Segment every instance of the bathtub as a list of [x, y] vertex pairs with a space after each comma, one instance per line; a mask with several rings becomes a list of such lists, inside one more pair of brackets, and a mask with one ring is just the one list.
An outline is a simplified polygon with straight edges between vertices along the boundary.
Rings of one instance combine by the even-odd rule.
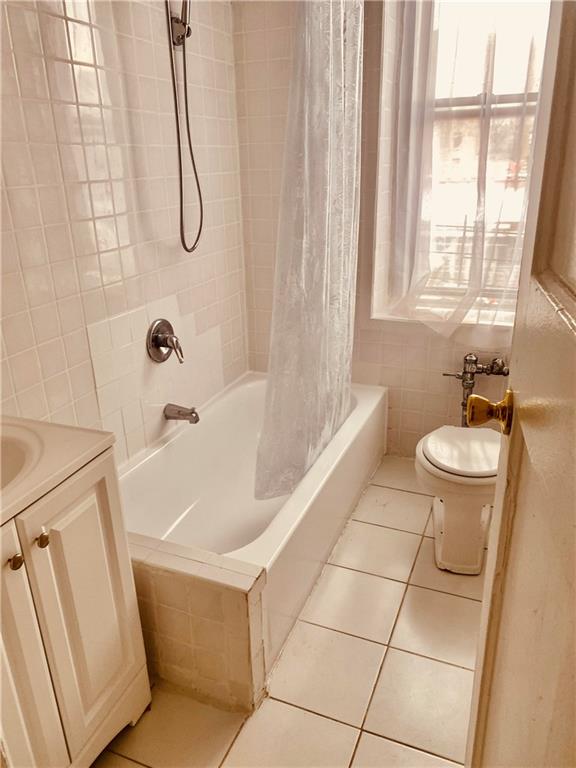
[[128, 536], [142, 563], [177, 571], [179, 559], [206, 581], [226, 585], [229, 574], [231, 588], [249, 591], [257, 582], [261, 589], [261, 623], [264, 675], [270, 670], [323, 565], [365, 485], [385, 451], [387, 416], [387, 391], [382, 387], [353, 385], [354, 408], [346, 421], [291, 495], [262, 501], [253, 498], [257, 441], [263, 417], [266, 377], [250, 372], [199, 411], [201, 419], [197, 425], [182, 425], [158, 446], [121, 472], [120, 484]]

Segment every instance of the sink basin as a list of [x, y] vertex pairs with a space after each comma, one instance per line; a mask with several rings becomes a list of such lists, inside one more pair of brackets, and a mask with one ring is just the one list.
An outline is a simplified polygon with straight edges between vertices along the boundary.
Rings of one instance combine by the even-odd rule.
[[19, 479], [23, 479], [37, 464], [42, 452], [42, 443], [39, 437], [31, 430], [19, 425], [9, 425], [3, 424], [0, 442], [0, 489], [4, 490], [12, 483]]
[[0, 421], [0, 523], [3, 524], [35, 502], [97, 456], [113, 445], [114, 434], [102, 431], [62, 425], [22, 418], [3, 416]]
[[7, 437], [2, 437], [0, 444], [0, 488], [3, 488], [15, 479], [26, 464], [26, 448], [25, 444], [18, 440]]

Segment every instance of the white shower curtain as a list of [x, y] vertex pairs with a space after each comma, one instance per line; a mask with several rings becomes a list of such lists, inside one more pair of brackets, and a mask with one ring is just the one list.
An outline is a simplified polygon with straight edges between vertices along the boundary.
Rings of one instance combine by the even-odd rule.
[[258, 449], [255, 486], [256, 498], [267, 498], [290, 493], [349, 414], [351, 406], [351, 374], [358, 237], [363, 16], [363, 0], [317, 0], [298, 4], [293, 73], [288, 116], [283, 185], [280, 204], [268, 381], [263, 426]]

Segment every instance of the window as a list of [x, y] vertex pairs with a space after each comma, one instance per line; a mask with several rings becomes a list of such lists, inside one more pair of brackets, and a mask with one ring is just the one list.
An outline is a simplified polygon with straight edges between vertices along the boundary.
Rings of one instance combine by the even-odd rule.
[[[382, 239], [376, 249], [373, 315], [413, 316], [437, 322], [448, 321], [511, 325], [514, 318], [532, 140], [549, 9], [546, 3], [461, 3], [437, 1], [426, 26], [426, 3], [411, 3], [420, 7], [412, 18], [398, 11], [395, 19], [396, 77], [395, 105], [399, 120], [391, 127], [389, 164], [381, 163], [385, 145], [380, 137], [377, 224]], [[408, 196], [404, 196], [398, 180], [407, 177]], [[388, 199], [382, 195], [382, 183], [390, 187]], [[408, 96], [400, 91], [409, 82], [411, 90]], [[383, 59], [383, 68], [390, 68], [392, 59]], [[390, 200], [388, 212], [381, 203]]]

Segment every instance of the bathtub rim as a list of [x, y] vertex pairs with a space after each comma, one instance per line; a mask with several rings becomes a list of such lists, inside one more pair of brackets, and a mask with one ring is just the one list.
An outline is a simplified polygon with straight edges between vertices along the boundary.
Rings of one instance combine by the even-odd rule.
[[[280, 555], [293, 533], [298, 527], [323, 486], [329, 479], [350, 444], [350, 437], [357, 433], [388, 396], [388, 387], [352, 383], [354, 393], [364, 395], [356, 398], [355, 408], [336, 433], [325, 450], [306, 474], [266, 529], [252, 542], [228, 553], [221, 554], [189, 544], [180, 544], [145, 535], [126, 529], [132, 560], [178, 572], [182, 571], [250, 593], [256, 586], [263, 588], [267, 573]], [[156, 454], [181, 436], [190, 425], [182, 423], [118, 468], [120, 482], [129, 474], [142, 467]], [[202, 405], [202, 411], [206, 411], [233, 390], [247, 384], [265, 381], [267, 377], [265, 373], [247, 371]], [[276, 544], [268, 558], [254, 551], [262, 547], [262, 541], [276, 538]], [[288, 504], [297, 513], [288, 521], [277, 522]], [[358, 417], [364, 416], [360, 425], [351, 418], [356, 411]], [[329, 448], [330, 459], [325, 458]]]

